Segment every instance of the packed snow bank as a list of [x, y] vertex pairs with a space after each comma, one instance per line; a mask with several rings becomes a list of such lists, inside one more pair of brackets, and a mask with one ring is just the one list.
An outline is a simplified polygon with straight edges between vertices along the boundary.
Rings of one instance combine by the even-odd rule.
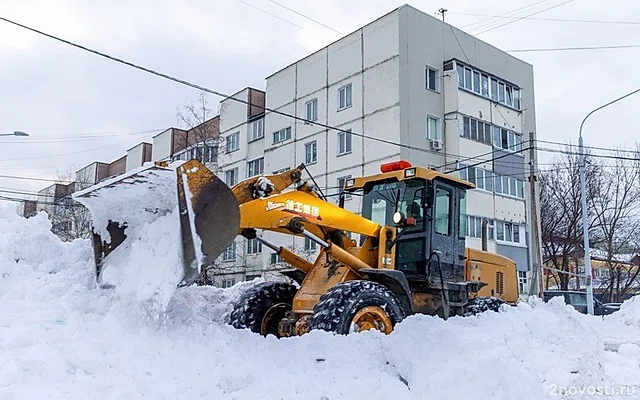
[[583, 316], [557, 299], [545, 304], [535, 300], [499, 313], [486, 313], [476, 317], [441, 319], [425, 316], [409, 316], [389, 337], [373, 332], [339, 337], [317, 330], [302, 337], [284, 339], [266, 338], [222, 324], [231, 299], [252, 283], [244, 283], [229, 289], [194, 287], [178, 289], [168, 303], [167, 310], [142, 324], [136, 312], [126, 312], [126, 306], [112, 290], [95, 289], [91, 249], [87, 240], [64, 244], [49, 233], [49, 224], [43, 214], [27, 220], [0, 208], [0, 335], [0, 399], [132, 399], [139, 398], [164, 399], [421, 399], [425, 398], [444, 399], [627, 399], [640, 397], [640, 331], [637, 302], [626, 303], [619, 314], [604, 318]]

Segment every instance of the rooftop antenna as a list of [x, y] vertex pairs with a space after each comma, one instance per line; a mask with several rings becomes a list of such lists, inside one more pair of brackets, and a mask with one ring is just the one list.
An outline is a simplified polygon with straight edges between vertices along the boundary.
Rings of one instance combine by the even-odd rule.
[[445, 14], [448, 10], [444, 8], [440, 8], [438, 11], [438, 15], [439, 13], [442, 17], [442, 20], [444, 23], [445, 19]]

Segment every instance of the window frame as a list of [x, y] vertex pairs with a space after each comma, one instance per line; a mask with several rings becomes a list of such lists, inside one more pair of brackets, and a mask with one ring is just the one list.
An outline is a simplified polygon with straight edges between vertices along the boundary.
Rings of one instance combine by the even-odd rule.
[[[240, 150], [240, 133], [241, 132], [237, 131], [226, 136], [226, 143], [225, 153], [228, 154], [235, 152]], [[230, 144], [234, 144], [235, 142], [235, 148], [230, 148]]]
[[[264, 138], [264, 117], [261, 117], [251, 122], [251, 138], [250, 142], [258, 140]], [[257, 130], [259, 131], [258, 136], [256, 136], [256, 127], [261, 127]]]
[[[440, 93], [440, 73], [438, 69], [433, 67], [429, 65], [425, 65], [425, 89], [435, 92]], [[430, 75], [433, 74], [433, 77]]]
[[272, 145], [275, 145], [291, 140], [292, 136], [292, 132], [291, 125], [287, 127], [283, 128], [276, 131], [272, 133], [273, 139]]
[[[352, 83], [348, 83], [338, 88], [338, 111], [340, 111], [349, 108], [354, 104], [352, 102], [353, 98], [353, 94]], [[344, 94], [344, 105], [343, 102], [343, 92]]]
[[[443, 141], [441, 132], [442, 132], [441, 128], [440, 127], [440, 118], [436, 116], [429, 114], [427, 114], [426, 121], [426, 138], [429, 140], [436, 140], [441, 142]], [[431, 126], [430, 122], [432, 121], [436, 122], [435, 123], [435, 128], [436, 132], [435, 137], [432, 137], [431, 132]]]
[[[317, 97], [305, 102], [305, 117], [306, 121], [312, 122], [318, 120], [318, 101]], [[311, 116], [310, 114], [311, 111]]]
[[[233, 168], [225, 171], [225, 182], [229, 187], [233, 187], [234, 186], [238, 183], [239, 179], [239, 170], [238, 166]], [[233, 177], [234, 182], [233, 184], [229, 184], [229, 179], [230, 173]]]
[[[312, 165], [317, 163], [317, 140], [315, 140], [305, 143], [304, 147], [305, 153], [305, 165]], [[310, 160], [309, 155], [309, 150], [311, 149], [313, 155], [312, 160]]]
[[[250, 177], [258, 176], [264, 174], [264, 156], [263, 156], [248, 160], [247, 161], [247, 173], [246, 171], [247, 178], [252, 178]], [[262, 170], [258, 173], [251, 174], [250, 172], [252, 163], [254, 163], [257, 162], [258, 167]]]
[[337, 178], [337, 182], [338, 194], [342, 193], [343, 192], [345, 193], [344, 196], [345, 201], [349, 200], [353, 197], [352, 196], [349, 192], [344, 192], [345, 184], [347, 180], [352, 178], [352, 175], [344, 175], [346, 176], [341, 176]]
[[[344, 130], [338, 132], [338, 156], [342, 156], [347, 154], [351, 154], [353, 150], [352, 129]], [[342, 137], [344, 137], [344, 144], [345, 150], [341, 152], [342, 142]], [[347, 149], [348, 146], [348, 151]]]
[[247, 239], [247, 254], [250, 255], [260, 254], [262, 251], [262, 242], [261, 242], [255, 238], [251, 239]]

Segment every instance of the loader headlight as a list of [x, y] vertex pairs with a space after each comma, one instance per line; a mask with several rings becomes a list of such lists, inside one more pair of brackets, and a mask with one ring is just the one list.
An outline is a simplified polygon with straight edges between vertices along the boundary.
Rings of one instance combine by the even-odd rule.
[[393, 221], [395, 224], [399, 224], [403, 221], [404, 217], [401, 212], [398, 211], [394, 213], [393, 217]]
[[345, 186], [348, 187], [346, 188], [353, 187], [355, 184], [355, 180], [353, 179], [348, 179], [346, 182]]
[[415, 168], [411, 168], [409, 169], [405, 169], [404, 174], [405, 178], [407, 178], [414, 177], [416, 174], [416, 170]]

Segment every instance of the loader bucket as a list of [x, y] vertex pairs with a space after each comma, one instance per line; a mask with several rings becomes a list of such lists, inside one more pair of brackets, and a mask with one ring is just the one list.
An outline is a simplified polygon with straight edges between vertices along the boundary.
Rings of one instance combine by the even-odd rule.
[[181, 255], [183, 276], [179, 285], [189, 285], [197, 280], [202, 267], [211, 264], [236, 237], [240, 221], [238, 204], [230, 188], [201, 163], [194, 159], [178, 166], [164, 166], [157, 164], [142, 167], [74, 193], [73, 198], [88, 208], [92, 218], [93, 248], [99, 287], [112, 287], [118, 283], [109, 272], [110, 258], [128, 251], [129, 245], [146, 233], [144, 229], [161, 217], [174, 214], [177, 220], [171, 229], [178, 231], [181, 238]]

